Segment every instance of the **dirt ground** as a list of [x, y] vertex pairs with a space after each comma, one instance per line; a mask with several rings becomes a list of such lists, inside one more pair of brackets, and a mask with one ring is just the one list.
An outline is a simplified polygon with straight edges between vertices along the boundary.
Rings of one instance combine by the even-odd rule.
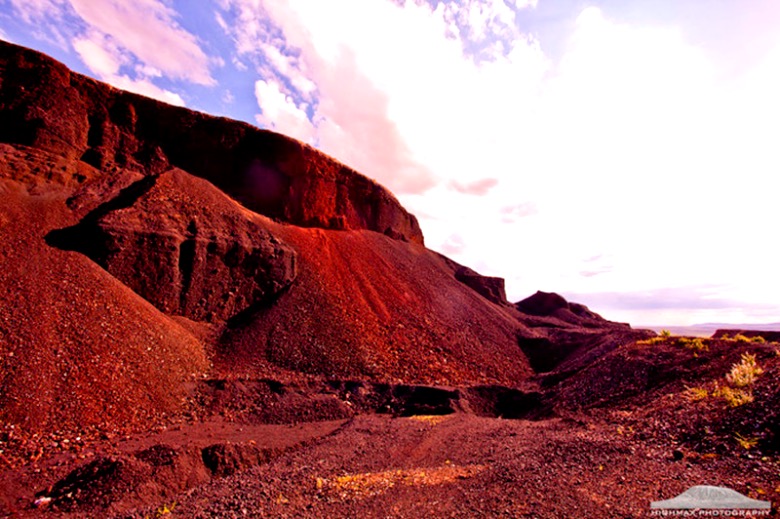
[[[392, 418], [381, 416], [362, 416], [346, 423], [337, 431], [288, 457], [225, 480], [215, 481], [178, 500], [174, 511], [182, 517], [639, 517], [647, 513], [650, 501], [672, 497], [696, 484], [725, 485], [756, 497], [778, 497], [778, 465], [746, 459], [705, 458], [688, 452], [679, 460], [668, 447], [639, 442], [620, 432], [615, 424], [556, 419], [535, 422], [484, 418], [458, 414], [441, 417]], [[132, 515], [143, 518], [154, 509]]]
[[[224, 478], [215, 477], [196, 487], [158, 497], [137, 494], [135, 500], [125, 500], [125, 506], [147, 500], [146, 506], [128, 510], [99, 506], [99, 499], [70, 506], [63, 504], [32, 509], [33, 492], [63, 468], [60, 460], [53, 460], [38, 473], [16, 473], [18, 501], [17, 517], [319, 517], [641, 517], [649, 515], [649, 502], [670, 498], [697, 484], [725, 486], [755, 498], [780, 502], [780, 463], [776, 457], [755, 458], [748, 451], [736, 456], [705, 455], [663, 442], [638, 440], [635, 432], [621, 426], [627, 416], [571, 417], [535, 421], [477, 417], [463, 412], [447, 415], [420, 415], [408, 417], [368, 414], [346, 420], [292, 425], [239, 425], [218, 422], [186, 426], [97, 446], [95, 451], [127, 453], [158, 444], [199, 445], [226, 441], [289, 449], [284, 455]], [[116, 489], [126, 483], [120, 478], [110, 481]]]

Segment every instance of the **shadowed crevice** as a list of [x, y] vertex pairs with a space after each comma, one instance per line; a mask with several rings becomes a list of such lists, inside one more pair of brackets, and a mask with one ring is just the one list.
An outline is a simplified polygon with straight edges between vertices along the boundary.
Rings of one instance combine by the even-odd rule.
[[93, 209], [76, 225], [66, 228], [53, 230], [45, 236], [45, 240], [48, 245], [64, 250], [80, 252], [97, 261], [101, 258], [105, 258], [106, 251], [100, 243], [92, 238], [92, 233], [88, 230], [95, 227], [103, 216], [118, 210], [129, 208], [154, 187], [159, 176], [147, 176], [122, 189], [117, 196]]

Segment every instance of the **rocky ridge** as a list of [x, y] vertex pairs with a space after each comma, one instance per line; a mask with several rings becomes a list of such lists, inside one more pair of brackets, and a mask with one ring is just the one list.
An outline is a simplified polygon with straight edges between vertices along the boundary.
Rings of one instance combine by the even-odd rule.
[[0, 141], [39, 149], [72, 161], [79, 161], [103, 172], [103, 176], [117, 176], [120, 170], [136, 171], [146, 175], [158, 175], [173, 168], [179, 168], [208, 181], [255, 212], [301, 226], [334, 229], [370, 229], [398, 239], [422, 244], [423, 238], [415, 218], [402, 208], [393, 195], [375, 182], [306, 145], [277, 133], [257, 129], [247, 124], [172, 106], [113, 88], [71, 71], [48, 56], [0, 41], [0, 72], [4, 79], [0, 87]]

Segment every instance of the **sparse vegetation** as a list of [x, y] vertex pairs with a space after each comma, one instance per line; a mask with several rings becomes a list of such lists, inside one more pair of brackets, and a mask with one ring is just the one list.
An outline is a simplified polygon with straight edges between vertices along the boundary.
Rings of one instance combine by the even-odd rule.
[[649, 339], [637, 341], [637, 344], [644, 345], [671, 344], [679, 345], [691, 350], [696, 354], [703, 351], [708, 351], [709, 347], [706, 339], [695, 337], [673, 337], [668, 330], [662, 330], [661, 334], [655, 337]]
[[750, 403], [754, 401], [754, 397], [750, 389], [737, 388], [733, 388], [729, 386], [716, 386], [716, 388], [713, 392], [713, 396], [720, 397], [725, 400], [729, 407], [738, 407]]
[[709, 397], [709, 392], [706, 388], [702, 387], [686, 387], [686, 393], [689, 399], [694, 402], [703, 400]]
[[739, 388], [748, 387], [755, 383], [758, 376], [763, 373], [763, 369], [757, 365], [755, 355], [743, 353], [741, 362], [733, 365], [731, 371], [726, 377], [729, 383], [733, 386]]
[[663, 343], [666, 341], [666, 337], [662, 336], [658, 336], [648, 339], [637, 341], [637, 344], [642, 345], [654, 345]]
[[696, 352], [708, 351], [709, 348], [707, 343], [701, 338], [695, 338], [681, 337], [677, 340], [677, 344], [681, 345], [686, 348], [692, 350]]
[[749, 337], [743, 334], [736, 334], [733, 338], [727, 334], [720, 337], [720, 340], [732, 342], [743, 343], [747, 343], [764, 344], [768, 342], [763, 336], [758, 335], [753, 337]]
[[451, 415], [415, 415], [408, 418], [411, 420], [417, 421], [433, 425], [437, 425], [451, 418]]
[[712, 395], [724, 399], [729, 407], [738, 407], [753, 402], [754, 398], [752, 387], [759, 375], [763, 374], [763, 370], [757, 363], [754, 354], [743, 353], [741, 357], [741, 361], [732, 365], [731, 371], [726, 375], [727, 385], [716, 385]]
[[754, 447], [758, 444], [758, 438], [754, 437], [746, 437], [740, 434], [741, 433], [736, 433], [734, 437], [740, 446], [747, 450], [749, 450]]
[[[165, 516], [172, 514], [178, 502], [175, 501], [169, 505], [168, 504], [164, 504], [158, 508], [155, 513], [155, 518], [159, 519]], [[144, 519], [149, 519], [148, 514]]]
[[316, 484], [318, 491], [330, 490], [345, 498], [365, 498], [379, 495], [396, 486], [408, 486], [417, 487], [439, 485], [449, 483], [461, 479], [465, 479], [475, 476], [485, 469], [485, 465], [476, 465], [458, 466], [447, 460], [443, 466], [421, 468], [401, 469], [379, 472], [343, 475], [332, 479], [316, 478]]

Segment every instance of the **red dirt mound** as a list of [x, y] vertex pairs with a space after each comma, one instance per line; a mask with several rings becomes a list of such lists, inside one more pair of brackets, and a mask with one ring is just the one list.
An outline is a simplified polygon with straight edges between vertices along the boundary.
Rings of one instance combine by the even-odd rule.
[[256, 376], [270, 375], [257, 360], [264, 359], [287, 369], [344, 378], [365, 378], [395, 382], [458, 384], [473, 382], [493, 382], [514, 385], [532, 375], [524, 355], [517, 345], [515, 333], [522, 326], [514, 315], [495, 305], [458, 281], [436, 253], [371, 232], [330, 232], [283, 226], [273, 232], [299, 252], [298, 277], [288, 292], [271, 306], [260, 309], [249, 322], [239, 322], [227, 329], [220, 342], [218, 365], [228, 373]]
[[[37, 53], [4, 43], [0, 47], [0, 147], [0, 239], [2, 304], [0, 317], [0, 418], [29, 432], [63, 429], [134, 427], [157, 415], [179, 411], [194, 378], [201, 378], [213, 359], [223, 366], [295, 377], [298, 369], [320, 375], [342, 375], [427, 381], [521, 381], [531, 374], [514, 338], [518, 322], [457, 281], [437, 256], [421, 247], [422, 238], [416, 223], [386, 190], [320, 153], [287, 138], [238, 123], [187, 111], [119, 91], [68, 71], [63, 65]], [[254, 209], [297, 224], [376, 230], [343, 232], [308, 230], [271, 221], [238, 205], [215, 186], [195, 176], [206, 177]], [[270, 174], [283, 176], [283, 191], [268, 188]], [[246, 168], [253, 169], [254, 192], [247, 187]], [[483, 339], [490, 339], [494, 346], [482, 348]], [[189, 168], [188, 172], [170, 168], [177, 164]]]
[[538, 291], [534, 294], [519, 302], [515, 303], [515, 307], [521, 312], [534, 316], [553, 318], [571, 324], [584, 327], [602, 328], [612, 326], [627, 328], [625, 324], [610, 322], [581, 304], [567, 302], [560, 294]]
[[544, 378], [545, 383], [554, 383], [567, 375], [582, 369], [619, 346], [629, 343], [635, 340], [654, 336], [655, 332], [647, 330], [634, 330], [627, 324], [608, 321], [583, 305], [566, 301], [563, 297], [557, 294], [538, 291], [531, 296], [515, 304], [515, 308], [523, 315], [522, 322], [534, 331], [534, 335], [527, 335], [521, 331], [518, 335], [518, 341], [535, 371], [546, 374]]
[[[77, 223], [66, 204], [67, 192], [61, 184], [48, 181], [45, 177], [61, 174], [61, 167], [70, 172], [82, 167], [64, 159], [26, 148], [12, 148], [3, 144], [0, 163], [0, 224], [0, 290], [4, 296], [0, 309], [0, 420], [21, 425], [24, 429], [49, 430], [61, 427], [81, 428], [109, 423], [119, 425], [143, 420], [151, 414], [176, 411], [186, 395], [185, 384], [209, 368], [202, 344], [175, 322], [81, 254], [59, 250], [46, 244], [45, 235], [53, 229]], [[19, 175], [20, 170], [7, 165], [18, 155], [26, 157], [31, 168], [38, 168], [42, 176], [26, 183], [8, 179], [6, 174]]]
[[138, 452], [127, 455], [99, 457], [93, 461], [79, 467], [53, 485], [50, 491], [41, 493], [42, 502], [63, 511], [91, 511], [99, 515], [137, 505], [152, 496], [156, 499], [165, 500], [188, 488], [204, 483], [210, 479], [210, 471], [204, 463], [202, 452], [194, 447], [179, 449], [164, 445], [156, 445]]

